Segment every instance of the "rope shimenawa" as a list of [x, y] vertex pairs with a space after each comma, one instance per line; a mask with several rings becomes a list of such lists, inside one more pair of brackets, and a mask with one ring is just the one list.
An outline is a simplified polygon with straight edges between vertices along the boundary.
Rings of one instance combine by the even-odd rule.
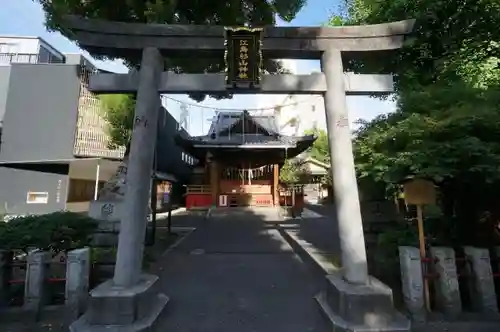
[[255, 111], [259, 111], [272, 110], [278, 108], [282, 108], [290, 106], [294, 106], [299, 104], [306, 103], [312, 100], [312, 99], [313, 98], [304, 100], [291, 103], [272, 106], [268, 107], [260, 108], [246, 108], [242, 109], [232, 108], [228, 108], [212, 107], [183, 101], [170, 97], [166, 96], [162, 96], [162, 98], [168, 99], [174, 101], [178, 103], [183, 104], [194, 107], [213, 110], [218, 111], [243, 111], [245, 110], [251, 112]]

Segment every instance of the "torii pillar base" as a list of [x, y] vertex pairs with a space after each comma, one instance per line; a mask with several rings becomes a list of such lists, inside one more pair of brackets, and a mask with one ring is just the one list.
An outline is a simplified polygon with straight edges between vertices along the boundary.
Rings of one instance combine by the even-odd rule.
[[87, 311], [76, 321], [70, 325], [70, 332], [128, 332], [151, 331], [165, 309], [169, 299], [166, 295], [156, 292], [154, 287], [159, 278], [155, 275], [143, 274], [137, 284], [132, 287], [124, 288], [113, 286], [113, 280], [108, 280], [97, 287], [90, 292], [90, 298]]
[[341, 273], [334, 273], [326, 276], [326, 284], [325, 291], [317, 295], [315, 299], [325, 317], [332, 327], [334, 331], [351, 332], [411, 332], [411, 323], [409, 319], [397, 311], [394, 307], [392, 290], [376, 278], [370, 277], [368, 283], [359, 285], [349, 283], [343, 279]]

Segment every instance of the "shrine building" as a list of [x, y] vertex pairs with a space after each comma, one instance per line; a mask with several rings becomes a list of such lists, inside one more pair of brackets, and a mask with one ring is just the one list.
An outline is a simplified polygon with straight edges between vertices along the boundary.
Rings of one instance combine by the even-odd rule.
[[207, 135], [199, 136], [189, 136], [182, 134], [176, 135], [176, 142], [188, 153], [198, 159], [200, 163], [186, 191], [186, 209], [240, 206], [279, 206], [280, 195], [279, 170], [287, 159], [292, 158], [309, 148], [317, 138], [312, 135], [298, 137], [281, 135], [274, 116], [251, 116], [247, 110], [242, 112], [220, 112], [213, 121]]

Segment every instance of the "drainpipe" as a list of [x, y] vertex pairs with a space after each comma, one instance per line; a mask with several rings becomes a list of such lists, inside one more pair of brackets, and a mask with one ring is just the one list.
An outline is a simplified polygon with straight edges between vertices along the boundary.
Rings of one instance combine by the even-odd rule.
[[98, 198], [99, 186], [100, 168], [100, 163], [101, 159], [99, 159], [97, 160], [96, 171], [95, 189], [94, 192], [94, 200], [97, 200]]

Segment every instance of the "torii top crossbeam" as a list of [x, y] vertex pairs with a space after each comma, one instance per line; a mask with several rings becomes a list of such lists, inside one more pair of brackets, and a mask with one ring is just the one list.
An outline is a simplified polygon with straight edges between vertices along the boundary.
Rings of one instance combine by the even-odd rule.
[[[224, 50], [224, 26], [127, 23], [90, 19], [73, 16], [65, 16], [63, 26], [70, 31], [74, 40], [78, 41], [81, 46], [95, 54], [117, 56], [123, 56], [148, 47], [154, 47], [166, 52], [169, 57], [201, 56], [215, 58], [223, 56]], [[411, 33], [415, 20], [405, 20], [403, 21], [372, 25], [358, 26], [324, 27], [265, 27], [263, 33], [263, 57], [271, 59], [287, 58], [304, 59], [319, 59], [321, 52], [332, 48], [345, 52], [354, 53], [393, 50], [401, 47], [405, 35]]]

